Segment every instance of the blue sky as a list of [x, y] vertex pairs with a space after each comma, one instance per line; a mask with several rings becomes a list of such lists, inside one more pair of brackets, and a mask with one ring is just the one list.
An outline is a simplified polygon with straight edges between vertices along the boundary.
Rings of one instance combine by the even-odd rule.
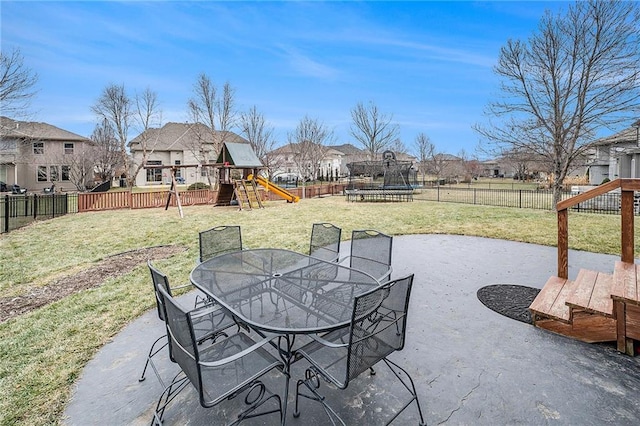
[[283, 143], [304, 115], [317, 119], [335, 132], [336, 143], [356, 143], [350, 135], [351, 111], [358, 102], [374, 102], [382, 112], [391, 115], [400, 128], [400, 138], [410, 149], [419, 133], [428, 135], [439, 151], [456, 154], [463, 150], [472, 155], [479, 140], [471, 125], [486, 121], [482, 110], [498, 92], [499, 81], [492, 71], [501, 48], [509, 38], [526, 39], [535, 30], [546, 8], [557, 12], [567, 8], [568, 2], [368, 2], [224, 2], [200, 1], [20, 2], [4, 1], [0, 3], [2, 52], [18, 46], [28, 67], [39, 74], [38, 93], [32, 104], [34, 119], [89, 137], [97, 121], [90, 109], [108, 83], [124, 84], [131, 93], [149, 88], [157, 92], [164, 121], [187, 121], [187, 103], [198, 75], [205, 72], [219, 88], [227, 81], [236, 89], [236, 106], [243, 111], [255, 105], [273, 127], [276, 139]]

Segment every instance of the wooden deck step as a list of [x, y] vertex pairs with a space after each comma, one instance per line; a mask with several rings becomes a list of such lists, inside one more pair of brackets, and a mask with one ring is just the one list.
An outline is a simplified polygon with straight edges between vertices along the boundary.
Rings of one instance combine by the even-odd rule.
[[611, 291], [611, 297], [614, 299], [623, 300], [627, 303], [631, 304], [640, 305], [640, 290], [639, 286], [640, 276], [640, 270], [639, 265], [620, 261], [616, 261], [614, 271], [614, 276], [613, 285]]
[[551, 318], [569, 324], [571, 319], [570, 309], [565, 302], [567, 295], [573, 291], [574, 282], [567, 279], [551, 276], [548, 281], [532, 303], [529, 308], [533, 315], [537, 315], [542, 317]]
[[573, 291], [567, 295], [566, 304], [573, 310], [582, 310], [587, 312], [601, 315], [606, 317], [613, 318], [613, 301], [611, 297], [611, 293], [613, 285], [613, 275], [585, 269], [581, 269], [578, 274], [573, 287]]

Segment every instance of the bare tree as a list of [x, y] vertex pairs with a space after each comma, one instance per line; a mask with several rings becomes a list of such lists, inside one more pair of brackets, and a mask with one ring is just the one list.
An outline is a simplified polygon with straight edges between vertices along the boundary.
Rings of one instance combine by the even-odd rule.
[[359, 143], [368, 154], [370, 160], [375, 160], [378, 154], [394, 141], [398, 137], [399, 127], [392, 123], [392, 116], [381, 113], [372, 101], [366, 107], [363, 103], [359, 103], [352, 109], [351, 114], [353, 122], [350, 130], [351, 134]]
[[320, 122], [305, 115], [300, 121], [298, 125], [294, 131], [288, 134], [288, 140], [290, 144], [295, 145], [293, 160], [302, 176], [305, 180], [309, 179], [314, 180], [318, 178], [322, 160], [326, 157], [327, 146], [333, 142], [334, 138], [333, 131], [329, 130], [324, 123]]
[[457, 172], [458, 176], [462, 176], [462, 180], [465, 182], [471, 182], [472, 179], [477, 178], [480, 173], [481, 169], [481, 165], [479, 161], [475, 156], [471, 156], [463, 149], [461, 149], [458, 154], [459, 161], [457, 163]]
[[510, 151], [505, 151], [500, 159], [511, 166], [514, 171], [514, 178], [524, 181], [528, 176], [540, 171], [541, 170], [535, 170], [537, 159], [528, 151], [523, 151], [515, 149]]
[[116, 170], [121, 163], [121, 156], [117, 139], [114, 130], [106, 119], [99, 124], [97, 124], [90, 138], [94, 143], [93, 154], [96, 177], [102, 182], [109, 181], [115, 177]]
[[554, 16], [548, 11], [541, 20], [539, 30], [526, 41], [510, 40], [502, 47], [495, 71], [502, 79], [501, 90], [505, 97], [488, 105], [488, 114], [505, 120], [476, 128], [494, 153], [500, 154], [510, 151], [527, 152], [545, 159], [553, 175], [554, 203], [559, 202], [564, 181], [574, 161], [590, 147], [597, 130], [604, 126], [613, 126], [637, 114], [640, 108], [640, 14], [638, 3], [615, 0], [611, 1], [588, 0], [570, 5], [566, 14]]
[[[207, 74], [201, 73], [193, 86], [193, 97], [187, 102], [188, 108], [189, 120], [194, 123], [201, 123], [206, 126], [194, 126], [193, 131], [196, 136], [192, 144], [188, 148], [197, 160], [204, 164], [209, 163], [215, 160], [231, 130], [236, 123], [237, 114], [235, 109], [234, 90], [229, 83], [225, 83], [221, 94], [216, 86]], [[210, 186], [214, 177], [207, 173]], [[212, 149], [206, 148], [212, 143]], [[208, 158], [211, 153], [214, 158]], [[210, 168], [204, 170], [208, 172]]]
[[432, 174], [435, 175], [437, 180], [445, 179], [449, 180], [457, 176], [457, 171], [456, 163], [460, 160], [449, 155], [442, 153], [438, 153], [434, 152], [430, 161], [431, 165], [430, 169]]
[[23, 57], [19, 49], [13, 48], [9, 53], [0, 51], [0, 111], [5, 115], [9, 115], [16, 118], [24, 115], [30, 106], [30, 102], [36, 92], [33, 89], [38, 79], [37, 75], [24, 65]]
[[[137, 174], [145, 164], [149, 154], [153, 151], [152, 141], [157, 140], [159, 133], [151, 131], [154, 126], [159, 126], [161, 120], [156, 93], [148, 88], [133, 98], [128, 95], [123, 85], [109, 84], [103, 91], [101, 95], [92, 107], [92, 111], [98, 116], [100, 120], [105, 120], [113, 130], [118, 142], [118, 147], [127, 184], [130, 188], [134, 186]], [[136, 163], [127, 153], [127, 144], [130, 128], [134, 128], [139, 134], [137, 141], [141, 144], [142, 159]]]
[[87, 189], [87, 187], [93, 183], [94, 165], [93, 159], [94, 152], [94, 148], [88, 144], [84, 144], [83, 150], [79, 152], [74, 152], [72, 156], [66, 155], [63, 157], [66, 164], [62, 167], [67, 169], [69, 179], [74, 185], [78, 191], [83, 191]]
[[429, 170], [429, 165], [435, 154], [435, 146], [430, 139], [425, 133], [419, 133], [416, 137], [414, 144], [415, 155], [418, 161], [418, 170], [422, 177], [422, 183], [424, 187], [426, 182], [425, 178]]
[[402, 141], [400, 138], [396, 138], [388, 147], [390, 150], [397, 154], [407, 154], [408, 150], [406, 146]]
[[276, 142], [273, 138], [273, 127], [267, 124], [263, 115], [257, 109], [255, 105], [247, 112], [243, 112], [240, 116], [240, 126], [242, 135], [248, 140], [256, 154], [266, 169], [267, 178], [270, 179], [282, 163], [281, 157], [269, 155], [270, 152], [274, 150]]
[[133, 157], [131, 165], [134, 169], [128, 180], [129, 187], [134, 186], [136, 177], [140, 171], [146, 164], [148, 157], [152, 153], [160, 135], [160, 126], [162, 119], [156, 92], [147, 87], [143, 92], [135, 95], [134, 102], [135, 106], [134, 123], [140, 136], [135, 137], [140, 144], [142, 157], [137, 163]]

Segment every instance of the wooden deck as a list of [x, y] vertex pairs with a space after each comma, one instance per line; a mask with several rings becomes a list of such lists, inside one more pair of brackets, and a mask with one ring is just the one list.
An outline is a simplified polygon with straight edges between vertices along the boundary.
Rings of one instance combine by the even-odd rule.
[[640, 340], [640, 292], [638, 288], [639, 265], [618, 261], [615, 266], [613, 275], [584, 269], [579, 271], [575, 281], [557, 277], [551, 277], [529, 308], [532, 314], [535, 326], [588, 343], [617, 341], [617, 349], [630, 355], [635, 355], [634, 340]]

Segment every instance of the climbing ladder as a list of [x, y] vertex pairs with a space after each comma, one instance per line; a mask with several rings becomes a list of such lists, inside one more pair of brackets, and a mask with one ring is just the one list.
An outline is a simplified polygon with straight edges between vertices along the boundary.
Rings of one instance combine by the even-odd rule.
[[241, 210], [246, 208], [250, 209], [257, 208], [263, 208], [262, 200], [254, 180], [235, 180], [235, 196]]

